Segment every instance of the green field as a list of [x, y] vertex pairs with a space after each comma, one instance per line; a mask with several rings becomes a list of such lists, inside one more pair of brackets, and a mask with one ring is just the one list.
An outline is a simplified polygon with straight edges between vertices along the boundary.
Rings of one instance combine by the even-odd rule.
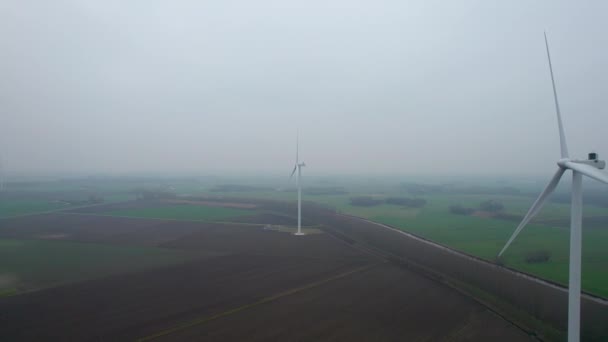
[[189, 220], [204, 221], [208, 222], [225, 220], [241, 216], [252, 215], [255, 211], [218, 207], [208, 207], [196, 205], [181, 204], [179, 205], [172, 205], [160, 207], [155, 207], [131, 209], [124, 209], [107, 212], [106, 214], [114, 216], [141, 218], [174, 219], [177, 220]]
[[[73, 200], [75, 199], [73, 195], [66, 196], [64, 192], [56, 192], [46, 189], [53, 195], [40, 198], [37, 194], [31, 194], [28, 196], [23, 195], [18, 199], [0, 197], [0, 218], [19, 216], [67, 209], [83, 206], [94, 205], [92, 204], [69, 204], [61, 199], [67, 198]], [[135, 199], [135, 195], [128, 193], [107, 193], [102, 196], [104, 203], [112, 203], [128, 201]], [[84, 193], [78, 196], [77, 200], [84, 201], [88, 198], [88, 194]], [[50, 186], [50, 190], [55, 187]]]
[[141, 270], [154, 267], [179, 263], [193, 257], [194, 254], [177, 250], [148, 247], [116, 246], [100, 244], [42, 240], [0, 239], [0, 296], [49, 287], [61, 284], [126, 272]]
[[[14, 200], [0, 200], [0, 218], [12, 217], [33, 214], [62, 210], [67, 209], [71, 209], [83, 206], [89, 206], [93, 204], [75, 205], [71, 205], [63, 202], [55, 201], [31, 199], [21, 200]], [[131, 194], [111, 194], [104, 197], [104, 203], [110, 203], [123, 202], [135, 199], [135, 196]]]
[[69, 208], [69, 205], [64, 204], [60, 203], [52, 203], [48, 201], [40, 200], [12, 200], [8, 201], [4, 200], [5, 201], [0, 201], [0, 218], [7, 217], [17, 216], [36, 213], [62, 209]]

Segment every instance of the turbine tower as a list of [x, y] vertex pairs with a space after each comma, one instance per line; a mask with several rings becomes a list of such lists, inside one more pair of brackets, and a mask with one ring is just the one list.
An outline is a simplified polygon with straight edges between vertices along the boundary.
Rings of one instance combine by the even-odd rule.
[[299, 160], [299, 133], [297, 134], [296, 149], [296, 159], [295, 163], [294, 168], [290, 176], [290, 180], [297, 171], [296, 180], [298, 196], [298, 231], [294, 234], [300, 236], [305, 235], [301, 230], [301, 171], [302, 167], [306, 166], [304, 162], [300, 163]]
[[4, 188], [4, 166], [2, 158], [0, 156], [0, 192], [3, 192]]
[[605, 161], [599, 160], [596, 153], [589, 153], [587, 160], [570, 159], [568, 151], [555, 84], [546, 33], [545, 34], [545, 42], [548, 61], [551, 77], [560, 138], [561, 159], [557, 161], [558, 169], [549, 183], [536, 200], [499, 254], [499, 258], [505, 251], [524, 227], [540, 210], [548, 197], [555, 189], [562, 175], [568, 170], [572, 170], [571, 216], [570, 239], [569, 278], [568, 323], [568, 342], [578, 342], [580, 338], [580, 306], [581, 284], [582, 212], [582, 176], [586, 176], [601, 182], [608, 184], [608, 175], [598, 170], [605, 168]]

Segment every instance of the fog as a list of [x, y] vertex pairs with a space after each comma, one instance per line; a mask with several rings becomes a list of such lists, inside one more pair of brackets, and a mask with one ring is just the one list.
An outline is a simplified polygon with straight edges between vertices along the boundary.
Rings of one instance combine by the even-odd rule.
[[45, 1], [4, 0], [0, 2], [0, 155], [7, 173], [56, 172], [108, 174], [143, 172], [289, 174], [294, 161], [296, 132], [300, 132], [301, 155], [309, 174], [377, 174], [550, 175], [559, 156], [559, 141], [543, 35], [547, 30], [571, 156], [584, 157], [591, 149], [608, 158], [606, 94], [608, 79], [608, 2], [602, 1], [315, 1], [101, 1], [67, 0]]

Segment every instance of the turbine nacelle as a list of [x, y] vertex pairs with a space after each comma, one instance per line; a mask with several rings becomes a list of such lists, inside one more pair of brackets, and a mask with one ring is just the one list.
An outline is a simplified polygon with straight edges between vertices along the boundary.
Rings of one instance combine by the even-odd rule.
[[606, 164], [605, 160], [599, 160], [597, 153], [592, 152], [588, 154], [588, 159], [585, 160], [564, 158], [560, 159], [557, 163], [560, 168], [565, 169], [574, 169], [570, 166], [568, 166], [568, 163], [571, 163], [588, 165], [601, 170], [605, 168]]

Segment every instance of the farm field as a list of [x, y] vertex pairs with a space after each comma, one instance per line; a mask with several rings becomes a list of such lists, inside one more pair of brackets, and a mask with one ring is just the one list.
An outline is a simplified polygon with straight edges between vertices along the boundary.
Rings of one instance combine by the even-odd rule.
[[175, 341], [208, 340], [241, 341], [245, 335], [249, 341], [310, 340], [355, 341], [398, 341], [431, 340], [476, 341], [488, 340], [499, 341], [527, 341], [531, 338], [482, 306], [471, 302], [465, 297], [455, 293], [447, 295], [441, 285], [386, 264], [380, 264], [313, 288], [295, 293], [255, 307], [238, 311], [217, 319], [208, 319], [187, 328], [161, 331], [150, 336], [150, 341]]
[[138, 271], [146, 269], [180, 263], [194, 259], [202, 259], [222, 254], [202, 251], [185, 251], [161, 247], [162, 243], [204, 228], [187, 222], [175, 223], [171, 221], [116, 218], [109, 216], [101, 216], [61, 213], [46, 214], [4, 219], [0, 222], [0, 274], [6, 279], [4, 284], [0, 283], [5, 295], [13, 294], [50, 287], [62, 284], [107, 276], [113, 274]]
[[[406, 193], [392, 193], [388, 190], [379, 194], [372, 192], [354, 192], [347, 195], [304, 195], [304, 200], [326, 206], [338, 212], [361, 217], [389, 225], [484, 259], [493, 262], [500, 251], [523, 217], [534, 200], [534, 196], [455, 194], [429, 194], [422, 196], [428, 204], [421, 208], [405, 208], [400, 206], [384, 204], [368, 207], [355, 206], [350, 203], [351, 197], [362, 196], [373, 196], [380, 198], [391, 196], [413, 197]], [[569, 204], [548, 202], [539, 214], [522, 232], [504, 255], [502, 260], [505, 265], [562, 284], [567, 284], [568, 274], [569, 234]], [[585, 291], [608, 298], [608, 248], [608, 209], [591, 205], [585, 205], [583, 237], [583, 262], [582, 285]], [[450, 206], [456, 204], [466, 207], [477, 208], [480, 203], [489, 199], [500, 201], [504, 206], [504, 218], [457, 215], [450, 212]], [[283, 192], [245, 192], [241, 193], [220, 193], [218, 195], [248, 198], [289, 199], [293, 202], [294, 194]], [[546, 251], [551, 255], [550, 260], [544, 263], [529, 263], [525, 261], [527, 255], [536, 251]]]
[[[286, 232], [264, 230], [261, 224], [208, 222], [114, 217], [94, 213], [70, 212], [4, 219], [0, 228], [0, 241], [15, 248], [24, 241], [30, 242], [28, 255], [49, 255], [62, 250], [55, 260], [28, 262], [24, 254], [13, 253], [14, 261], [35, 274], [47, 272], [37, 267], [61, 264], [66, 274], [76, 274], [90, 279], [0, 298], [0, 323], [4, 336], [12, 341], [53, 340], [184, 340], [204, 333], [222, 340], [264, 339], [287, 336], [301, 339], [330, 340], [340, 337], [363, 341], [378, 338], [401, 341], [404, 335], [414, 338], [446, 338], [463, 341], [472, 338], [493, 337], [507, 341], [528, 341], [527, 334], [456, 291], [416, 274], [392, 266], [327, 234], [312, 234], [299, 239]], [[91, 277], [80, 268], [100, 269], [96, 257], [113, 254], [112, 264], [120, 263], [124, 259], [144, 257], [155, 267], [141, 268], [125, 263], [130, 271]], [[248, 211], [251, 221], [283, 226], [284, 216]], [[252, 335], [253, 324], [265, 318], [264, 325]], [[439, 329], [426, 329], [435, 324], [438, 317], [443, 317]], [[303, 324], [315, 329], [284, 330]], [[62, 278], [60, 272], [48, 272], [49, 278]], [[79, 262], [70, 260], [89, 254]], [[212, 323], [200, 322], [218, 316]], [[165, 333], [179, 327], [175, 335]], [[187, 255], [177, 262], [175, 255]], [[0, 259], [0, 265], [6, 265], [6, 259]]]
[[48, 211], [64, 209], [66, 208], [66, 205], [61, 203], [51, 203], [47, 201], [43, 200], [13, 200], [9, 201], [0, 201], [0, 218], [9, 217]]
[[148, 218], [168, 219], [183, 220], [189, 220], [212, 221], [224, 220], [250, 214], [250, 211], [230, 208], [213, 207], [185, 204], [179, 205], [170, 205], [152, 208], [141, 208], [117, 210], [108, 212], [105, 214], [123, 217]]
[[[425, 295], [401, 282], [430, 281], [425, 277], [411, 273], [418, 281], [402, 275], [410, 272], [376, 264], [394, 255], [408, 259], [417, 254], [416, 248], [380, 228], [330, 216], [336, 212], [365, 218], [395, 227], [491, 261], [514, 229], [533, 196], [458, 195], [425, 194], [426, 205], [416, 208], [384, 203], [383, 198], [408, 195], [386, 191], [355, 192], [346, 194], [305, 194], [303, 224], [307, 237], [294, 240], [296, 205], [291, 191], [213, 192], [126, 201], [113, 201], [87, 206], [68, 206], [60, 211], [0, 218], [0, 242], [6, 244], [0, 262], [0, 305], [57, 291], [67, 291], [52, 295], [67, 297], [72, 290], [97, 293], [94, 287], [103, 284], [110, 294], [117, 278], [134, 284], [130, 293], [139, 300], [130, 301], [121, 296], [115, 309], [85, 318], [109, 322], [109, 328], [100, 329], [99, 337], [115, 340], [128, 340], [159, 335], [159, 339], [195, 339], [202, 334], [237, 340], [256, 326], [242, 321], [243, 331], [230, 331], [226, 322], [259, 316], [280, 322], [252, 338], [267, 339], [280, 338], [288, 331], [293, 334], [300, 322], [266, 308], [297, 304], [306, 318], [301, 321], [320, 326], [297, 338], [318, 337], [322, 339], [354, 338], [361, 333], [347, 323], [363, 320], [358, 312], [379, 310], [400, 311], [388, 303], [402, 300], [414, 303]], [[559, 282], [566, 282], [567, 272], [567, 204], [551, 202], [508, 252], [504, 260], [505, 265]], [[207, 299], [189, 304], [177, 297], [159, 298], [153, 310], [161, 310], [166, 300], [173, 304], [167, 315], [148, 313], [142, 302], [142, 284], [165, 276], [180, 282], [191, 282], [200, 288], [211, 287], [208, 293], [222, 293], [222, 305], [207, 307]], [[594, 220], [585, 231], [583, 286], [586, 291], [602, 296], [606, 289], [603, 236], [604, 208], [588, 206], [587, 219]], [[467, 306], [458, 314], [471, 320], [453, 321], [459, 333], [448, 322], [437, 334], [457, 340], [472, 338], [492, 338], [491, 331], [501, 331], [501, 336], [519, 336], [521, 331], [502, 319], [494, 320], [483, 306]], [[376, 321], [365, 327], [371, 332], [363, 339], [378, 338], [390, 340], [402, 335], [414, 338], [436, 338], [424, 332], [428, 317], [422, 316], [411, 325], [387, 319]], [[38, 336], [59, 334], [55, 327], [69, 328], [48, 315], [49, 324], [39, 328], [19, 323], [32, 312], [23, 309], [22, 316], [11, 317], [15, 340], [32, 340]], [[487, 199], [498, 200], [505, 206], [500, 218], [483, 215], [455, 215], [449, 211], [453, 204], [474, 208]], [[194, 276], [223, 263], [235, 272], [220, 273], [222, 285], [204, 284]], [[422, 251], [422, 262], [431, 261], [440, 272], [450, 272], [451, 256]], [[333, 293], [331, 287], [352, 278], [369, 284], [353, 292]], [[565, 312], [552, 294], [544, 295], [541, 287], [534, 296], [551, 312]], [[552, 257], [547, 263], [525, 263], [526, 253], [541, 248], [549, 249]], [[120, 308], [123, 304], [143, 318], [123, 323], [114, 321], [110, 313], [125, 318]], [[326, 326], [319, 322], [335, 305], [351, 308], [355, 313], [336, 311], [336, 321]], [[171, 281], [150, 287], [150, 297], [167, 296], [175, 284]], [[260, 284], [259, 291], [249, 292], [233, 287], [232, 294], [218, 290], [234, 283]], [[381, 204], [365, 207], [352, 205], [351, 197], [369, 196]], [[483, 282], [487, 274], [472, 274], [466, 262], [457, 269], [456, 276], [466, 274]], [[360, 299], [365, 289], [383, 294], [375, 304]], [[71, 339], [81, 340], [93, 327], [79, 321], [83, 331], [76, 329]], [[276, 287], [254, 277], [254, 271], [281, 285]], [[541, 324], [540, 329], [553, 338], [561, 334]], [[51, 307], [61, 307], [52, 299], [35, 297]], [[197, 289], [181, 284], [180, 291], [193, 295]], [[73, 310], [85, 312], [92, 302], [85, 302]], [[550, 316], [551, 324], [562, 325], [560, 317]], [[436, 284], [443, 291], [458, 294], [448, 287]], [[250, 270], [241, 270], [236, 264], [250, 265]], [[604, 313], [600, 310], [593, 316], [600, 320]], [[378, 250], [390, 252], [378, 259]], [[389, 289], [390, 283], [399, 285], [392, 293]], [[35, 192], [13, 196], [26, 198]], [[239, 314], [224, 314], [238, 308]], [[22, 330], [32, 330], [31, 334], [22, 335]], [[220, 315], [222, 320], [208, 319]], [[443, 296], [432, 291], [432, 297]], [[193, 323], [192, 329], [181, 329]], [[348, 306], [349, 301], [361, 306]], [[606, 334], [604, 330], [590, 334]], [[412, 335], [405, 334], [403, 325]], [[275, 259], [285, 263], [274, 264]]]
[[[74, 208], [85, 207], [99, 205], [100, 203], [89, 202], [90, 196], [89, 192], [76, 190], [78, 191], [60, 191], [56, 192], [52, 191], [37, 192], [27, 191], [17, 191], [0, 193], [0, 218], [6, 218], [47, 212], [58, 211]], [[134, 200], [136, 196], [126, 193], [108, 193], [101, 197], [104, 203], [117, 203]]]
[[99, 278], [113, 274], [138, 271], [154, 267], [164, 266], [183, 262], [193, 257], [193, 253], [188, 253], [167, 249], [149, 247], [117, 246], [89, 243], [80, 243], [68, 241], [31, 240], [19, 239], [0, 239], [0, 273], [6, 283], [3, 287], [4, 294], [14, 294], [26, 291], [36, 290], [88, 279]]
[[[305, 201], [321, 204], [342, 213], [358, 216], [389, 225], [487, 260], [492, 262], [533, 201], [536, 189], [526, 190], [517, 195], [493, 194], [491, 190], [483, 194], [453, 193], [430, 193], [418, 196], [389, 184], [372, 184], [367, 185], [357, 184], [347, 186], [351, 193], [343, 194], [304, 194]], [[184, 202], [180, 199], [161, 201], [138, 200], [125, 203], [121, 201], [133, 198], [132, 189], [141, 186], [157, 186], [153, 181], [101, 181], [90, 184], [83, 181], [73, 182], [38, 183], [25, 187], [26, 191], [13, 193], [10, 201], [0, 201], [0, 217], [71, 208], [72, 212], [141, 218], [213, 221], [240, 221], [242, 217], [252, 217], [264, 211], [256, 208], [210, 207]], [[563, 284], [567, 282], [568, 268], [568, 246], [569, 203], [549, 202], [532, 222], [521, 234], [503, 257], [502, 262], [507, 266], [520, 270]], [[585, 206], [585, 214], [583, 238], [583, 277], [582, 282], [584, 290], [599, 296], [608, 297], [608, 250], [604, 247], [608, 242], [608, 209], [590, 204]], [[177, 195], [233, 198], [279, 200], [293, 205], [296, 193], [288, 189], [278, 191], [268, 187], [252, 187], [252, 191], [218, 192], [214, 183], [201, 183], [194, 181], [172, 181], [171, 186]], [[427, 201], [423, 208], [409, 208], [397, 205], [383, 204], [367, 207], [351, 205], [350, 199], [357, 196], [370, 196], [380, 199], [393, 196], [420, 197]], [[75, 196], [69, 192], [78, 192], [83, 187], [103, 191], [107, 203], [79, 208], [52, 202], [48, 199]], [[457, 204], [464, 207], [477, 208], [480, 203], [489, 199], [500, 201], [504, 206], [503, 218], [499, 218], [470, 215], [456, 215], [450, 212], [450, 206]], [[545, 252], [551, 257], [544, 263], [526, 263], [526, 256], [537, 251]], [[315, 225], [304, 216], [304, 225]], [[296, 226], [292, 222], [284, 227]]]

